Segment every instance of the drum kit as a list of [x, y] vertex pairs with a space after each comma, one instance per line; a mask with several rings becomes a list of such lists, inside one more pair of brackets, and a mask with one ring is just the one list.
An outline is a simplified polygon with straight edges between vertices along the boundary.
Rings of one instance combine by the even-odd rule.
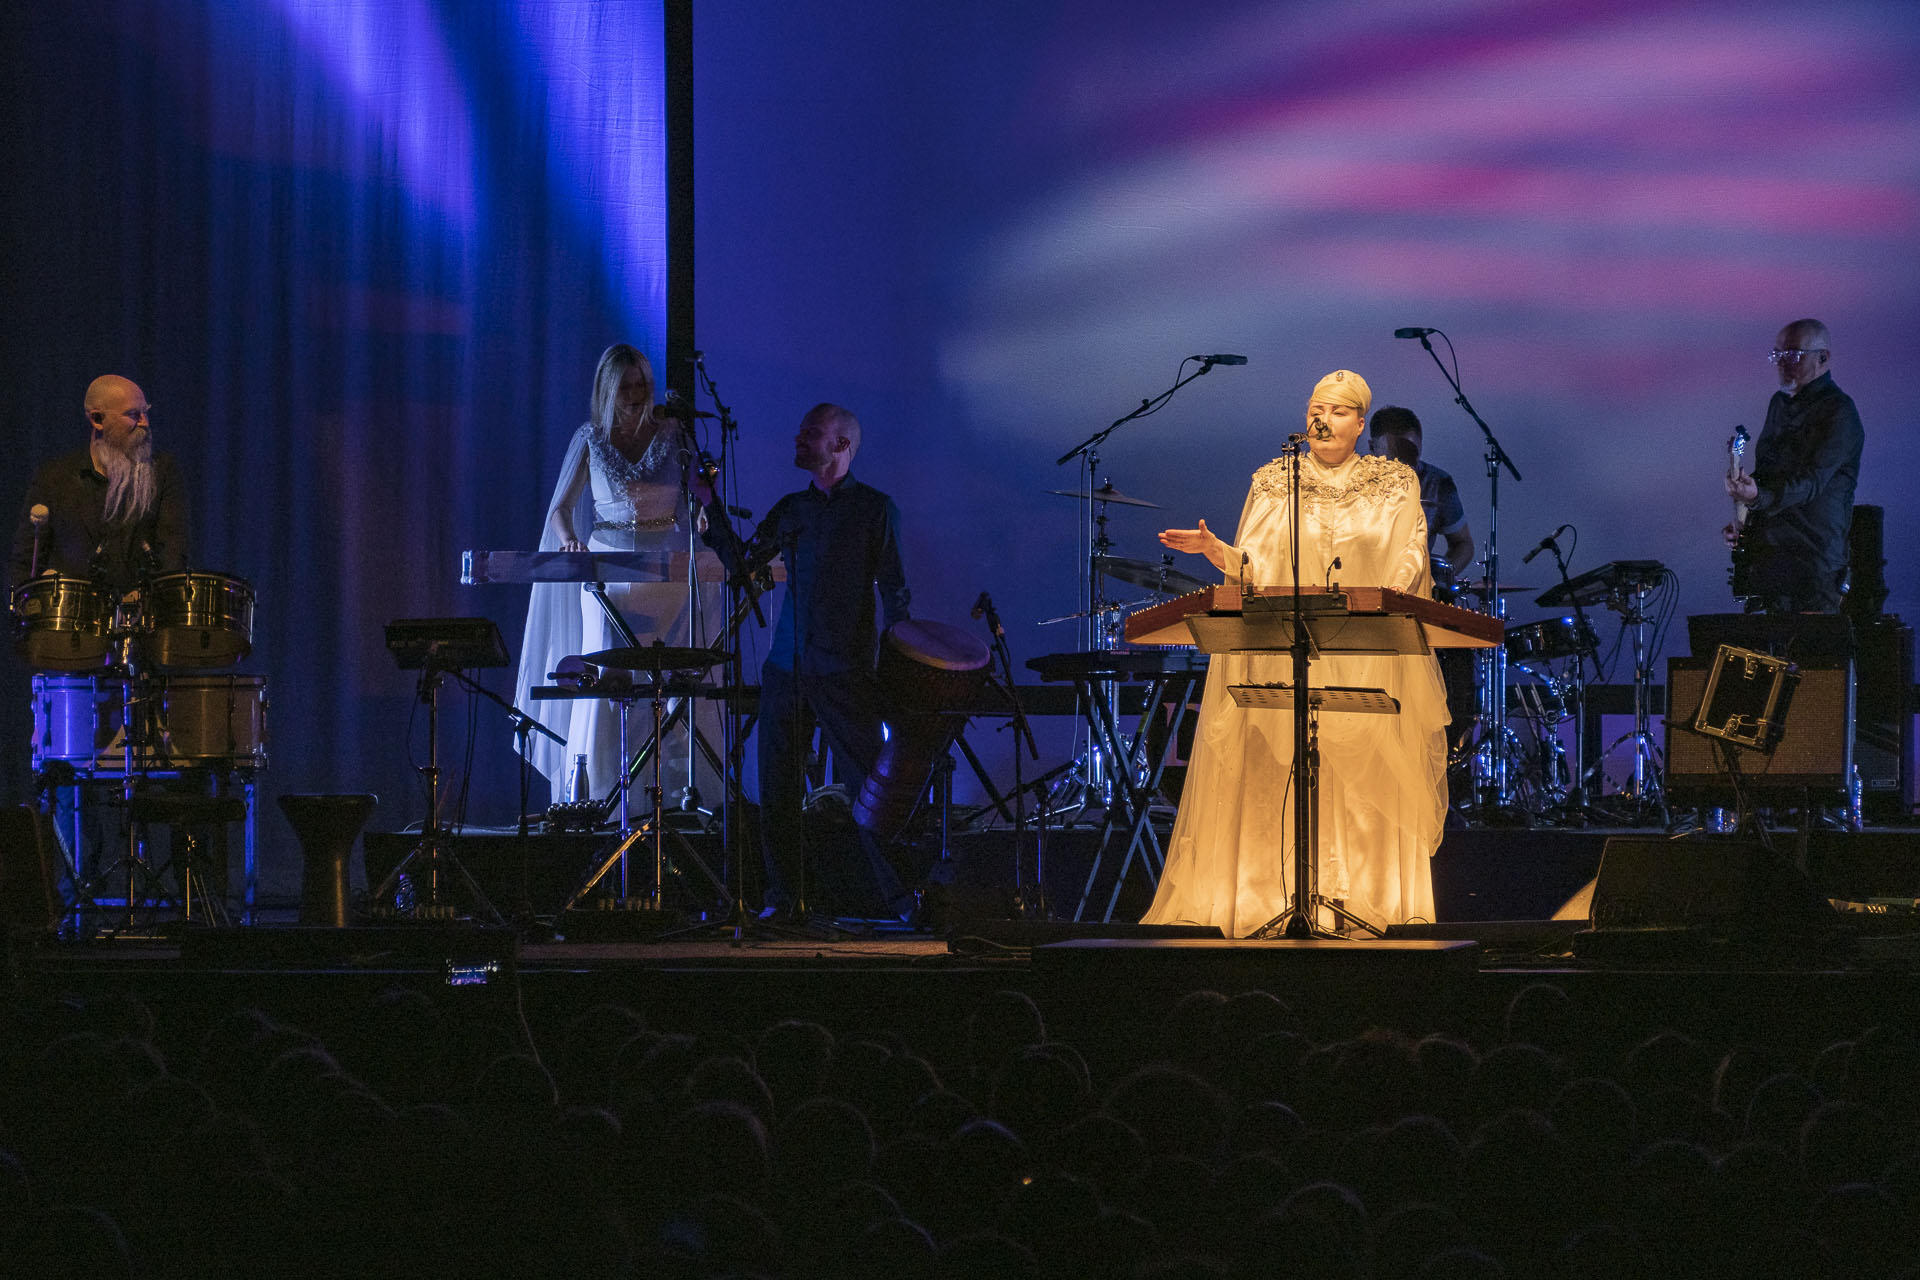
[[[135, 798], [152, 781], [205, 776], [207, 787], [217, 797], [236, 779], [245, 794], [247, 901], [251, 905], [254, 877], [254, 773], [267, 764], [268, 702], [264, 678], [222, 672], [251, 652], [254, 594], [249, 582], [230, 574], [192, 570], [149, 576], [120, 598], [93, 580], [49, 573], [30, 580], [13, 592], [12, 611], [17, 651], [31, 668], [31, 761], [45, 789], [73, 788], [69, 849], [76, 888], [76, 912], [110, 905], [102, 895], [124, 873], [126, 896], [118, 901], [130, 926], [136, 910], [193, 900], [191, 860], [172, 869], [178, 895], [166, 883], [168, 868], [150, 857]], [[86, 782], [116, 780], [128, 821], [125, 855], [87, 876], [83, 863]], [[210, 923], [224, 916], [224, 902], [203, 892], [197, 900]]]
[[[1598, 769], [1614, 750], [1631, 743], [1634, 768], [1619, 797], [1638, 819], [1657, 813], [1662, 804], [1661, 767], [1651, 726], [1651, 597], [1671, 579], [1665, 566], [1653, 560], [1614, 561], [1571, 579], [1540, 593], [1534, 602], [1541, 608], [1570, 609], [1571, 613], [1507, 626], [1502, 649], [1483, 656], [1475, 681], [1477, 700], [1469, 729], [1448, 757], [1456, 799], [1468, 797], [1464, 809], [1578, 825], [1590, 818], [1599, 801]], [[1588, 667], [1599, 677], [1600, 637], [1585, 610], [1597, 606], [1618, 614], [1632, 651], [1634, 727], [1589, 761], [1587, 723]], [[1491, 731], [1487, 692], [1495, 685], [1486, 669], [1497, 662], [1505, 668], [1511, 718], [1499, 736]], [[1500, 774], [1492, 765], [1496, 757], [1505, 764], [1506, 792], [1494, 793], [1486, 783]], [[1571, 721], [1572, 759], [1559, 730]], [[1505, 594], [1536, 590], [1502, 584]]]

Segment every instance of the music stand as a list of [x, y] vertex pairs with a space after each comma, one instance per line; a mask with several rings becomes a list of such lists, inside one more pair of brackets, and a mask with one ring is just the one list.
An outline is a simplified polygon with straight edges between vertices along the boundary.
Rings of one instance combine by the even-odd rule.
[[[507, 666], [509, 659], [496, 624], [489, 618], [425, 618], [394, 620], [385, 626], [386, 643], [401, 670], [420, 670], [417, 696], [429, 709], [429, 760], [420, 770], [427, 778], [429, 811], [418, 842], [370, 895], [375, 904], [395, 893], [394, 911], [430, 919], [453, 919], [455, 912], [444, 885], [448, 872], [463, 883], [474, 905], [475, 914], [498, 926], [506, 922], [447, 844], [439, 819], [438, 692], [442, 675], [472, 668]], [[426, 867], [426, 899], [403, 908], [397, 899], [400, 877], [418, 862]]]

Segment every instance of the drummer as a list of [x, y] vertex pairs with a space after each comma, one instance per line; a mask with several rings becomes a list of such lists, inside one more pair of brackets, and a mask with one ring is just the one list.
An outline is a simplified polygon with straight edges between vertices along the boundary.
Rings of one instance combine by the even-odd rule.
[[[711, 485], [698, 476], [691, 482], [695, 497], [707, 510], [706, 540], [735, 574], [781, 555], [786, 563], [787, 587], [762, 670], [757, 728], [766, 911], [779, 914], [797, 906], [801, 886], [818, 883], [820, 867], [809, 861], [801, 826], [807, 750], [816, 725], [831, 750], [839, 778], [855, 796], [880, 751], [882, 715], [875, 680], [877, 648], [876, 596], [882, 629], [909, 617], [909, 593], [901, 556], [898, 507], [888, 495], [851, 477], [851, 465], [861, 443], [861, 423], [850, 410], [823, 402], [804, 414], [794, 438], [794, 465], [812, 476], [809, 486], [779, 499], [744, 544], [735, 534]], [[898, 893], [880, 861], [869, 856], [883, 902]]]
[[139, 386], [123, 376], [108, 374], [95, 379], [86, 390], [83, 406], [89, 437], [86, 445], [43, 464], [29, 484], [16, 529], [9, 580], [16, 589], [37, 573], [89, 579], [118, 596], [146, 576], [185, 569], [187, 518], [185, 499], [172, 455], [154, 454], [147, 398]]

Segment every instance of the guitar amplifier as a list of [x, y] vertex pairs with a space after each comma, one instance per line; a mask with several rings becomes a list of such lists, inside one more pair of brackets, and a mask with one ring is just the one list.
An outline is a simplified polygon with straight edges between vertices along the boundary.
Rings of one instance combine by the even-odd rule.
[[1853, 763], [1854, 675], [1852, 663], [1801, 665], [1789, 709], [1770, 753], [1693, 731], [1692, 725], [1701, 706], [1713, 664], [1712, 658], [1673, 658], [1669, 660], [1666, 727], [1666, 782], [1670, 798], [1680, 802], [1731, 803], [1735, 782], [1726, 762], [1729, 753], [1747, 794], [1781, 797], [1812, 793], [1814, 799], [1845, 802]]

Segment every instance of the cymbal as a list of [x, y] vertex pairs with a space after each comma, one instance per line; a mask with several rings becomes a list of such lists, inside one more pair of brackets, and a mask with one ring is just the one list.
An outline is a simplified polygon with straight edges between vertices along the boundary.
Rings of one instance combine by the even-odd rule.
[[672, 647], [656, 640], [652, 645], [613, 648], [582, 655], [586, 662], [602, 667], [648, 672], [705, 670], [726, 660], [730, 655], [715, 649]]
[[1095, 562], [1099, 572], [1114, 580], [1168, 594], [1182, 594], [1203, 588], [1206, 584], [1202, 580], [1172, 567], [1173, 557], [1169, 555], [1153, 561], [1109, 556], [1098, 557]]
[[[1099, 502], [1153, 509], [1163, 509], [1160, 504], [1123, 494], [1109, 481], [1092, 491], [1093, 498]], [[1060, 496], [1081, 497], [1086, 496], [1085, 492], [1080, 490], [1047, 490], [1046, 492]]]

